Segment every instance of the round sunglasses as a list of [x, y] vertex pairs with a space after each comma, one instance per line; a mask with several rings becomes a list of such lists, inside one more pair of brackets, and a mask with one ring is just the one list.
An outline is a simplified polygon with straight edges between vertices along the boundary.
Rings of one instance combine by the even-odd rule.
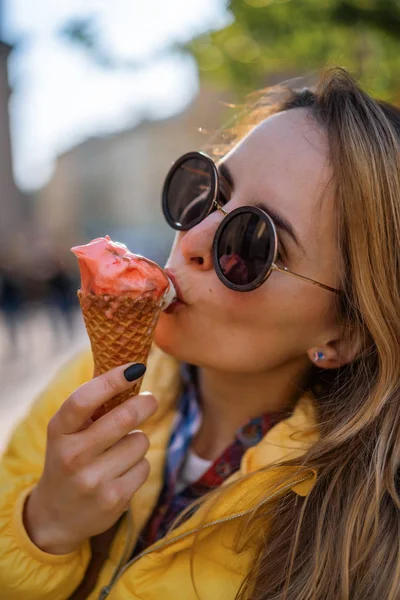
[[223, 196], [218, 168], [212, 159], [202, 152], [189, 152], [178, 159], [173, 165], [167, 175], [162, 192], [162, 206], [164, 215], [171, 228], [180, 231], [186, 231], [197, 225], [213, 211], [218, 210], [225, 215], [215, 234], [212, 250], [212, 259], [215, 270], [222, 283], [232, 290], [245, 292], [254, 290], [266, 281], [273, 271], [285, 273], [340, 295], [339, 290], [293, 272], [285, 267], [276, 265], [278, 254], [278, 236], [274, 222], [264, 210], [254, 206], [243, 206], [228, 212], [222, 207], [220, 200]]

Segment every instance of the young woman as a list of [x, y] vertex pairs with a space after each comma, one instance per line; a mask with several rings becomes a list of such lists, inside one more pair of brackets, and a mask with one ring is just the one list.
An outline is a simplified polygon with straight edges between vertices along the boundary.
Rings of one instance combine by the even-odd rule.
[[80, 356], [59, 375], [15, 433], [1, 464], [0, 535], [0, 588], [6, 600], [63, 600], [80, 598], [122, 600], [199, 599], [306, 600], [397, 600], [400, 596], [400, 317], [400, 120], [397, 110], [366, 95], [343, 69], [327, 71], [316, 89], [263, 94], [231, 148], [217, 164], [205, 155], [193, 152], [178, 160], [167, 177], [162, 200], [166, 219], [178, 232], [166, 267], [178, 290], [179, 301], [162, 314], [142, 388], [151, 392], [134, 397], [94, 423], [89, 418], [96, 408], [144, 373], [141, 365], [123, 366], [91, 381], [91, 354]]

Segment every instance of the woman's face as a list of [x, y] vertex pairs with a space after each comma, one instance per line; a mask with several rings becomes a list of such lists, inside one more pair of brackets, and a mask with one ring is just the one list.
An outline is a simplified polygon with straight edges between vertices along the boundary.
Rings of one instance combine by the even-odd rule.
[[[201, 366], [231, 372], [253, 373], [290, 364], [308, 363], [307, 350], [335, 339], [338, 331], [335, 314], [335, 294], [286, 274], [273, 272], [262, 286], [251, 292], [235, 292], [224, 286], [218, 278], [212, 265], [212, 245], [215, 233], [224, 216], [216, 210], [191, 230], [177, 233], [167, 264], [179, 287], [184, 304], [170, 313], [162, 312], [156, 330], [155, 341], [163, 350], [179, 359]], [[332, 174], [328, 158], [329, 152], [326, 134], [312, 119], [307, 109], [294, 109], [269, 117], [249, 133], [222, 161], [229, 170], [233, 180], [234, 188], [225, 206], [227, 213], [240, 206], [261, 204], [279, 213], [290, 223], [299, 241], [298, 246], [289, 234], [277, 228], [283, 264], [291, 270], [333, 287], [338, 287], [337, 247], [335, 239], [334, 200], [330, 182]]]

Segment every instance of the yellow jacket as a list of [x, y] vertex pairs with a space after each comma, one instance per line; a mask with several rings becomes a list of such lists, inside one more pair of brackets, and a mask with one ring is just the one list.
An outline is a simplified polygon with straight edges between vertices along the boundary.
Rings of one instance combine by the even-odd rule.
[[[152, 391], [159, 403], [159, 409], [142, 427], [151, 443], [147, 456], [151, 466], [150, 478], [136, 493], [116, 535], [94, 591], [90, 595], [90, 600], [98, 599], [103, 588], [103, 596], [113, 600], [197, 600], [191, 574], [191, 559], [196, 589], [202, 600], [233, 599], [254, 557], [255, 548], [236, 553], [235, 537], [244, 518], [261, 502], [270, 501], [282, 493], [296, 493], [303, 496], [309, 492], [315, 480], [315, 472], [284, 467], [259, 471], [273, 462], [300, 456], [317, 438], [314, 401], [306, 394], [299, 401], [292, 415], [272, 428], [260, 443], [246, 452], [242, 460], [240, 470], [231, 476], [227, 482], [237, 482], [224, 493], [219, 501], [210, 506], [206, 503], [191, 517], [135, 559], [126, 564], [140, 531], [150, 515], [160, 493], [166, 448], [173, 423], [180, 389], [179, 366], [175, 360], [154, 347], [150, 358], [142, 389]], [[0, 600], [66, 600], [81, 582], [90, 558], [90, 544], [86, 541], [79, 550], [67, 555], [51, 555], [42, 551], [31, 542], [24, 529], [22, 515], [25, 499], [39, 478], [43, 469], [47, 423], [65, 399], [80, 385], [91, 378], [93, 366], [90, 351], [85, 351], [66, 366], [34, 405], [29, 415], [17, 428], [0, 464]], [[272, 481], [286, 469], [290, 482], [278, 488]], [[193, 557], [190, 549], [196, 536]], [[251, 475], [242, 481], [241, 475]]]

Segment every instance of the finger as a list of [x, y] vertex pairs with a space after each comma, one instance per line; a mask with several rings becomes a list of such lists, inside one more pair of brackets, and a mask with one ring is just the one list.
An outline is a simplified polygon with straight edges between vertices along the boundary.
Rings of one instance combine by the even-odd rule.
[[97, 408], [118, 394], [132, 387], [132, 382], [140, 378], [145, 373], [145, 365], [130, 363], [129, 364], [117, 367], [95, 378], [79, 387], [63, 404], [55, 416], [53, 426], [61, 433], [67, 434], [75, 432], [81, 429]]
[[88, 461], [93, 457], [101, 454], [139, 426], [142, 422], [149, 418], [157, 409], [157, 402], [154, 396], [146, 392], [130, 398], [110, 411], [92, 424], [85, 430], [81, 431], [75, 435], [76, 444], [81, 448], [81, 452]]
[[90, 463], [86, 468], [91, 471], [91, 476], [95, 482], [103, 482], [113, 480], [121, 476], [132, 468], [144, 458], [149, 446], [149, 438], [141, 431], [136, 431], [126, 436], [105, 452], [98, 457], [95, 461]]
[[117, 509], [121, 510], [127, 508], [133, 495], [147, 479], [150, 472], [150, 465], [146, 458], [144, 458], [128, 471], [121, 476], [115, 479], [111, 482], [105, 482], [101, 496], [103, 504], [108, 510]]

